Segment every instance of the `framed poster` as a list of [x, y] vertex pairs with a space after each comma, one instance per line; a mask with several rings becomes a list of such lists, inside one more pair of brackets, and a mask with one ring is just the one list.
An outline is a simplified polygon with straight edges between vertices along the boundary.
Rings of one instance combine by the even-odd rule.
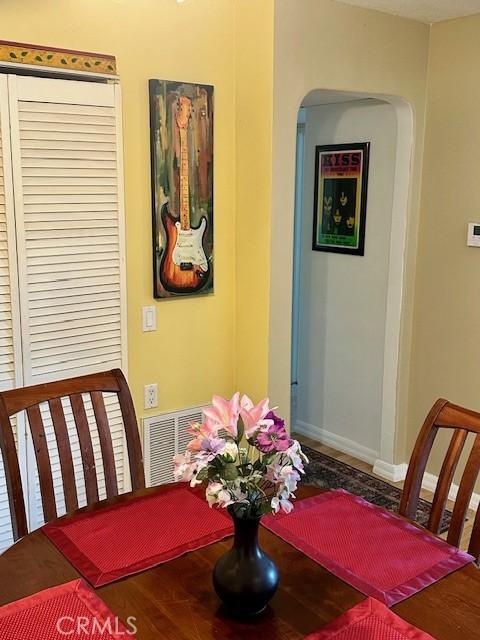
[[213, 86], [160, 80], [149, 80], [150, 108], [152, 193], [154, 298], [182, 297], [213, 292]]
[[369, 152], [370, 142], [316, 146], [314, 205], [312, 250], [360, 255], [364, 254]]

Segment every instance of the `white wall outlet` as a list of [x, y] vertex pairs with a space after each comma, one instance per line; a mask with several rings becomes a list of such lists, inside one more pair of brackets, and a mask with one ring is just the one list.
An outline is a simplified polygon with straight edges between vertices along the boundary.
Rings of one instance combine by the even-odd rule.
[[142, 309], [142, 326], [143, 332], [155, 331], [157, 327], [156, 324], [156, 306], [144, 306]]
[[152, 384], [148, 384], [144, 386], [144, 409], [150, 409], [154, 408], [158, 406], [158, 386], [156, 382]]

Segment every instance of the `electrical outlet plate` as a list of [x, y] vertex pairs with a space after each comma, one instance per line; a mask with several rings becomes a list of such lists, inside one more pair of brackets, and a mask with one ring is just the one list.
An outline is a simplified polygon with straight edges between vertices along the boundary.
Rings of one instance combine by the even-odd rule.
[[157, 383], [152, 383], [154, 384], [149, 384], [145, 385], [144, 390], [144, 409], [150, 409], [158, 407], [158, 387]]

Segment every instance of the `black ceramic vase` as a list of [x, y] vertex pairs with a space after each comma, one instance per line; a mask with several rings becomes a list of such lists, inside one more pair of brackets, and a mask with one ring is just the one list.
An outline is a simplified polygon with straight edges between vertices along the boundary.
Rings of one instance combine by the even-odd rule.
[[214, 569], [213, 576], [214, 588], [228, 610], [234, 617], [247, 617], [255, 615], [263, 611], [277, 590], [279, 579], [277, 567], [267, 554], [260, 547], [258, 541], [258, 529], [261, 518], [238, 518], [232, 509], [228, 508], [234, 523], [234, 539], [232, 548], [219, 559]]

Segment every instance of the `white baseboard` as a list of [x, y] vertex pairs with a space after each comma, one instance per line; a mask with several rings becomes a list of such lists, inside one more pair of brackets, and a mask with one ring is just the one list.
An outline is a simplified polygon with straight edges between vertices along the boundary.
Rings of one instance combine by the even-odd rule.
[[[378, 458], [379, 453], [356, 442], [325, 430], [317, 426], [301, 421], [297, 421], [293, 430], [305, 436], [309, 437], [338, 450], [373, 465], [373, 473], [391, 482], [399, 482], [405, 479], [408, 467], [407, 463], [393, 464], [389, 463]], [[422, 488], [434, 493], [439, 477], [425, 471], [422, 483]], [[469, 506], [470, 509], [477, 510], [480, 504], [480, 493], [473, 493]], [[450, 501], [455, 501], [459, 488], [457, 484], [452, 484], [448, 497]]]
[[399, 482], [404, 480], [406, 476], [408, 466], [406, 463], [396, 464], [392, 464], [377, 458], [373, 467], [373, 473], [394, 483]]
[[368, 448], [352, 440], [327, 431], [317, 426], [301, 421], [297, 421], [294, 430], [303, 435], [319, 441], [323, 444], [330, 446], [342, 452], [350, 455], [368, 463], [373, 465], [378, 458], [379, 452]]
[[[425, 472], [422, 484], [422, 488], [434, 492], [438, 481], [438, 476]], [[480, 503], [480, 494], [476, 493], [473, 493], [470, 501], [469, 508], [473, 510], [477, 509]], [[459, 486], [455, 484], [452, 484], [448, 495], [449, 500], [455, 501], [459, 490]]]

